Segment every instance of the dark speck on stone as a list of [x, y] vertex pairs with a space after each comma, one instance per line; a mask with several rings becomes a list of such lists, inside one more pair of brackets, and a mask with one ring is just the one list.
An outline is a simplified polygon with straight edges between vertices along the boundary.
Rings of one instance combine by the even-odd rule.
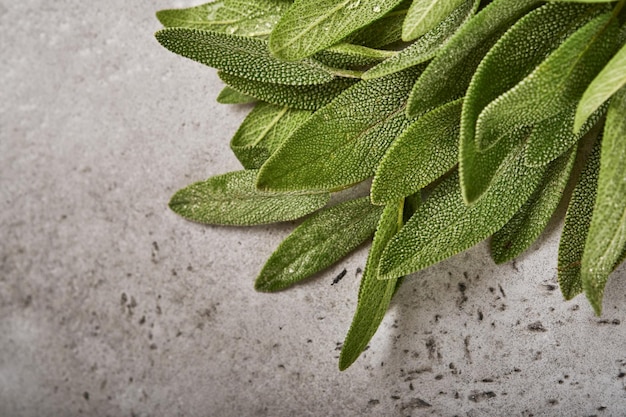
[[495, 398], [497, 395], [492, 391], [488, 391], [484, 392], [475, 392], [469, 395], [468, 398], [470, 401], [478, 403], [488, 399]]
[[331, 285], [334, 285], [338, 283], [344, 278], [347, 273], [347, 270], [345, 269], [335, 277]]
[[535, 332], [546, 332], [547, 330], [540, 321], [535, 321], [537, 322], [532, 323], [527, 326], [528, 330]]
[[84, 392], [83, 394], [83, 398], [88, 401], [89, 401], [90, 396], [89, 393], [90, 392]]

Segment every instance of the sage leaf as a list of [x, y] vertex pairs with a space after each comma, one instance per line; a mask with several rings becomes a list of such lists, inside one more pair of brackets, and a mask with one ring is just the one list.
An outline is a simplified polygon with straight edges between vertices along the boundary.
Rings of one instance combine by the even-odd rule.
[[436, 57], [421, 75], [412, 90], [407, 107], [407, 117], [413, 118], [457, 98], [463, 97], [476, 68], [486, 53], [496, 42], [499, 38], [516, 20], [541, 3], [541, 0], [494, 0], [477, 14], [453, 36], [451, 40], [440, 50]]
[[517, 257], [530, 247], [544, 230], [562, 198], [576, 157], [576, 147], [572, 148], [569, 152], [552, 162], [548, 167], [541, 182], [531, 197], [505, 225], [492, 236], [490, 244], [492, 257], [496, 263], [501, 264]]
[[356, 31], [349, 35], [346, 39], [351, 43], [366, 46], [372, 48], [379, 48], [388, 47], [401, 41], [402, 29], [404, 19], [412, 0], [404, 0], [389, 12], [379, 19]]
[[574, 131], [579, 132], [584, 124], [591, 115], [618, 90], [626, 84], [626, 45], [623, 46], [617, 53], [607, 64], [590, 84], [585, 91], [578, 105], [577, 111], [575, 116]]
[[558, 114], [577, 102], [583, 94], [585, 87], [598, 73], [614, 52], [618, 33], [618, 27], [615, 21], [611, 21], [611, 13], [605, 13], [595, 18], [573, 34], [552, 54], [521, 82], [485, 107], [478, 118], [476, 132], [478, 143], [488, 146], [493, 140], [509, 130], [525, 125], [536, 123]]
[[219, 94], [217, 98], [217, 102], [221, 104], [247, 104], [255, 102], [256, 98], [246, 95], [226, 85]]
[[403, 72], [370, 81], [361, 81], [341, 94], [328, 105], [314, 113], [310, 119], [290, 136], [286, 142], [275, 152], [261, 168], [257, 182], [258, 188], [278, 191], [295, 190], [332, 190], [357, 183], [373, 175], [377, 165], [391, 143], [404, 129], [408, 124], [404, 114], [407, 97], [417, 70], [408, 70]]
[[156, 33], [157, 40], [166, 48], [173, 52], [209, 66], [241, 76], [256, 81], [289, 85], [305, 85], [326, 83], [333, 80], [334, 76], [328, 69], [321, 64], [309, 59], [298, 62], [287, 62], [281, 61], [271, 56], [267, 48], [267, 42], [259, 39], [231, 35], [218, 32], [204, 31], [186, 28], [166, 28]]
[[597, 194], [583, 256], [581, 268], [581, 276], [584, 291], [596, 313], [600, 315], [602, 308], [602, 299], [606, 283], [609, 275], [616, 267], [626, 247], [626, 91], [626, 87], [622, 87], [613, 97], [609, 106], [602, 144]]
[[339, 370], [345, 370], [354, 362], [366, 347], [382, 321], [397, 287], [398, 279], [384, 280], [378, 280], [378, 267], [380, 258], [384, 249], [388, 242], [392, 238], [402, 225], [402, 216], [405, 202], [401, 201], [386, 205], [380, 218], [371, 248], [369, 252], [363, 276], [360, 284], [358, 301], [353, 320], [342, 347], [339, 360]]
[[595, 145], [587, 160], [574, 189], [567, 210], [559, 244], [558, 255], [558, 280], [561, 291], [565, 299], [569, 300], [578, 294], [582, 292], [581, 262], [585, 248], [585, 243], [588, 233], [597, 192], [597, 185], [600, 162], [600, 141], [598, 140]]
[[408, 12], [403, 25], [402, 39], [405, 41], [411, 41], [423, 35], [431, 30], [441, 23], [453, 10], [461, 5], [465, 0], [414, 0]]
[[[468, 134], [474, 134], [479, 151], [483, 151], [493, 145], [510, 130], [520, 127], [524, 123], [509, 123], [505, 127], [493, 126], [495, 122], [491, 119], [487, 118], [491, 108], [497, 105], [517, 85], [526, 78], [544, 61], [547, 56], [558, 48], [568, 36], [574, 33], [593, 17], [587, 11], [595, 6], [575, 5], [567, 5], [559, 3], [551, 3], [530, 12], [509, 29], [493, 47], [479, 65], [468, 89], [464, 115], [470, 119], [466, 121], [469, 127], [477, 128], [468, 130]], [[541, 120], [530, 119], [528, 125]], [[539, 101], [543, 96], [532, 98]], [[525, 84], [534, 79], [529, 77]], [[501, 121], [503, 125], [509, 121]], [[541, 94], [536, 90], [534, 94]]]
[[582, 126], [578, 133], [574, 133], [573, 129], [576, 110], [576, 105], [573, 105], [565, 111], [536, 124], [528, 139], [525, 154], [525, 164], [529, 166], [540, 166], [545, 165], [558, 157], [569, 149], [585, 135], [606, 113], [607, 106], [603, 105], [586, 120], [584, 126]]
[[353, 200], [319, 211], [306, 220], [285, 239], [271, 256], [256, 279], [255, 288], [260, 291], [268, 292], [281, 290], [328, 267], [348, 254], [373, 235], [382, 212], [384, 208], [371, 205], [367, 196], [359, 199]]
[[459, 184], [459, 178], [456, 172], [441, 182], [400, 231], [390, 241], [383, 253], [379, 269], [379, 277], [386, 279], [395, 278], [418, 271], [465, 250], [490, 236], [508, 222], [519, 209], [530, 197], [543, 176], [544, 168], [531, 168], [523, 166], [521, 150], [515, 158], [511, 158], [493, 184], [481, 199], [471, 206], [465, 204]]
[[386, 204], [414, 193], [432, 182], [449, 170], [457, 163], [458, 149], [459, 128], [462, 104], [462, 100], [457, 100], [436, 109], [419, 118], [408, 127], [393, 143], [385, 154], [376, 171], [371, 189], [371, 196], [373, 204]]
[[336, 97], [349, 87], [355, 84], [358, 80], [346, 78], [337, 78], [330, 82], [322, 84], [297, 86], [266, 83], [252, 80], [221, 71], [217, 73], [223, 81], [232, 88], [244, 94], [249, 95], [263, 101], [277, 105], [286, 106], [296, 109], [309, 110], [316, 110], [328, 104]]
[[282, 17], [272, 32], [270, 39], [270, 49], [274, 55], [283, 59], [293, 61], [310, 56], [319, 51], [336, 43], [351, 33], [375, 20], [380, 18], [399, 4], [401, 0], [297, 0]]
[[245, 170], [232, 172], [210, 178], [206, 181], [198, 182], [176, 192], [170, 201], [169, 206], [172, 210], [186, 219], [205, 224], [224, 225], [239, 225], [243, 226], [263, 224], [294, 220], [321, 208], [329, 201], [330, 195], [326, 193], [307, 195], [293, 195], [258, 191], [254, 186], [257, 170]]
[[269, 37], [271, 30], [292, 3], [290, 0], [265, 0], [261, 1], [239, 0], [220, 0], [194, 7], [183, 9], [164, 10], [157, 12], [157, 18], [166, 27], [182, 27], [220, 32], [244, 36], [265, 38]]
[[469, 20], [479, 5], [479, 0], [464, 0], [459, 7], [453, 10], [451, 14], [440, 23], [406, 48], [364, 73], [362, 79], [368, 79], [375, 78], [397, 72], [410, 67], [427, 61], [433, 58], [459, 28], [463, 24]]
[[317, 53], [313, 56], [316, 60], [330, 67], [336, 68], [360, 70], [377, 64], [389, 57], [394, 56], [397, 52], [369, 48], [364, 46], [345, 43], [340, 43]]
[[295, 129], [304, 123], [311, 115], [311, 111], [296, 110], [283, 106], [276, 106], [271, 104], [260, 102], [253, 109], [243, 122], [231, 141], [230, 147], [245, 169], [258, 169]]

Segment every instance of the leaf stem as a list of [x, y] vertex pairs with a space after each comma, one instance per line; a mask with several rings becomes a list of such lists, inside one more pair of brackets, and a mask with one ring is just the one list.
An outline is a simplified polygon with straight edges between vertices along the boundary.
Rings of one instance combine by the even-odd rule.
[[362, 71], [350, 70], [333, 68], [329, 68], [330, 72], [335, 75], [338, 76], [346, 78], [352, 78], [361, 79], [364, 72]]

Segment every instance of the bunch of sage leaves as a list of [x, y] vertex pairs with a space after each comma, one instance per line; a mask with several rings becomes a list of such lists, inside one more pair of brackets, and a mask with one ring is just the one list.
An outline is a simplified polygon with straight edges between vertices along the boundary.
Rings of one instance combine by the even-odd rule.
[[[191, 8], [159, 11], [156, 16], [165, 27], [155, 37], [168, 50], [217, 69], [226, 86], [217, 98], [224, 104], [255, 103], [229, 145], [245, 169], [200, 181], [177, 192], [169, 202], [173, 211], [190, 220], [208, 224], [245, 226], [290, 221], [307, 216], [271, 255], [255, 282], [259, 291], [278, 291], [331, 266], [373, 236], [359, 291], [356, 312], [340, 356], [340, 369], [345, 369], [356, 360], [378, 328], [402, 277], [451, 257], [490, 237], [493, 259], [500, 264], [521, 255], [540, 235], [563, 199], [570, 197], [558, 254], [558, 278], [564, 298], [570, 299], [583, 291], [598, 315], [601, 311], [603, 291], [609, 275], [626, 256], [626, 1], [578, 0], [218, 0]], [[330, 196], [373, 177], [369, 195], [329, 206]]]

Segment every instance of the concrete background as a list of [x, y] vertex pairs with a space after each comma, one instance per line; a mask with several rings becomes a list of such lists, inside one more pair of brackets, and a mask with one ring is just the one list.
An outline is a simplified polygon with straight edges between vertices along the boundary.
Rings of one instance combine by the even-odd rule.
[[[524, 257], [502, 267], [493, 266], [484, 244], [407, 280], [367, 352], [346, 373], [337, 371], [338, 349], [349, 326], [366, 253], [363, 248], [343, 262], [292, 290], [272, 295], [255, 293], [252, 282], [265, 260], [293, 225], [246, 228], [201, 227], [178, 218], [165, 207], [171, 194], [186, 184], [239, 167], [227, 143], [249, 108], [216, 105], [215, 98], [221, 87], [215, 71], [171, 54], [159, 46], [152, 35], [160, 26], [153, 16], [157, 9], [192, 5], [181, 1], [114, 1], [90, 3], [73, 0], [0, 0], [0, 416], [9, 416], [471, 416], [624, 416], [626, 405], [626, 269], [620, 268], [608, 285], [603, 318], [596, 318], [583, 297], [564, 303], [555, 284], [555, 262], [559, 228], [556, 224]], [[347, 274], [336, 286], [330, 283], [345, 267]]]

